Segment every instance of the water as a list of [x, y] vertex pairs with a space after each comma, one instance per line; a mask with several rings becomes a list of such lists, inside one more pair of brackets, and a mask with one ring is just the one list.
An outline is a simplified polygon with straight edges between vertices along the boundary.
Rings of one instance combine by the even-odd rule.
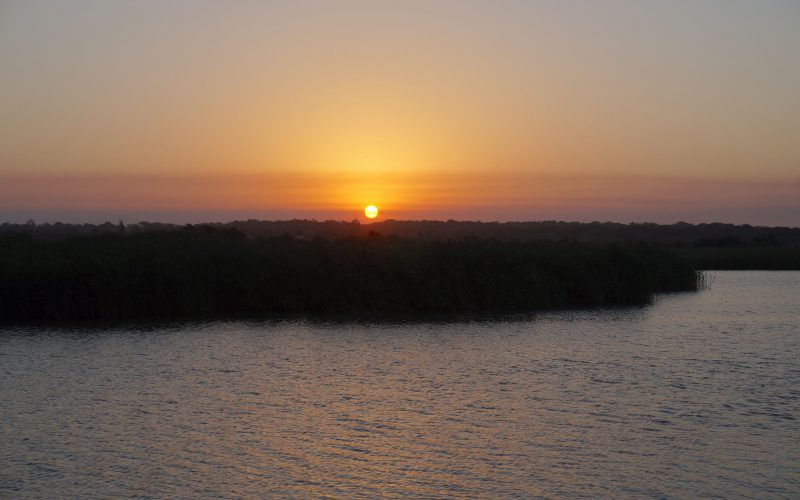
[[243, 497], [264, 496], [553, 497], [798, 497], [800, 486], [800, 272], [716, 272], [712, 289], [698, 293], [661, 296], [653, 306], [621, 310], [554, 313], [510, 320], [382, 324], [288, 321], [190, 323], [105, 329], [0, 328], [0, 497]]

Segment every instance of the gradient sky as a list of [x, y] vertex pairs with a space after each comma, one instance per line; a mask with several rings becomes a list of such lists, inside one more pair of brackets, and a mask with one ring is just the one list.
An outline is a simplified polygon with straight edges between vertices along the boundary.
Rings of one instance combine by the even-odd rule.
[[0, 0], [0, 220], [58, 220], [83, 221], [159, 219], [180, 222], [242, 218], [355, 218], [369, 202], [382, 207], [381, 218], [516, 220], [714, 221], [799, 226], [800, 217], [800, 2], [794, 1], [366, 1], [74, 1]]

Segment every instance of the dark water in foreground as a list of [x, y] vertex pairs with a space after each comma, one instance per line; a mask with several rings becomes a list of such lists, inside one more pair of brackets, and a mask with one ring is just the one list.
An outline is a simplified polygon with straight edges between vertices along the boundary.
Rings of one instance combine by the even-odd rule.
[[88, 497], [337, 496], [502, 497], [513, 496], [699, 496], [798, 497], [800, 490], [800, 272], [718, 272], [711, 291], [663, 296], [651, 307], [609, 311], [553, 313], [523, 320], [406, 324], [369, 324], [302, 322], [216, 322], [99, 330], [0, 328], [0, 497]]

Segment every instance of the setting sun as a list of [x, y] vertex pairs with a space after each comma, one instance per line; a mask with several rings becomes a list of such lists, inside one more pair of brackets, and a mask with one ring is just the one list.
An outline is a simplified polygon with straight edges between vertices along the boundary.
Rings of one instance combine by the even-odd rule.
[[365, 206], [364, 212], [366, 217], [370, 219], [374, 219], [378, 214], [378, 208], [374, 205], [370, 205], [366, 207]]

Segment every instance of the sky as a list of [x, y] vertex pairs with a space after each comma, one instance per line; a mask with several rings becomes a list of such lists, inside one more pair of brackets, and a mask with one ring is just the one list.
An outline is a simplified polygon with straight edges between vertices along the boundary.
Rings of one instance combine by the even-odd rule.
[[800, 2], [793, 0], [478, 1], [298, 0], [292, 1], [0, 0], [0, 221], [102, 222], [106, 220], [192, 222], [258, 218], [362, 219], [365, 204], [380, 206], [380, 219], [557, 220], [640, 222], [719, 222], [800, 226]]

